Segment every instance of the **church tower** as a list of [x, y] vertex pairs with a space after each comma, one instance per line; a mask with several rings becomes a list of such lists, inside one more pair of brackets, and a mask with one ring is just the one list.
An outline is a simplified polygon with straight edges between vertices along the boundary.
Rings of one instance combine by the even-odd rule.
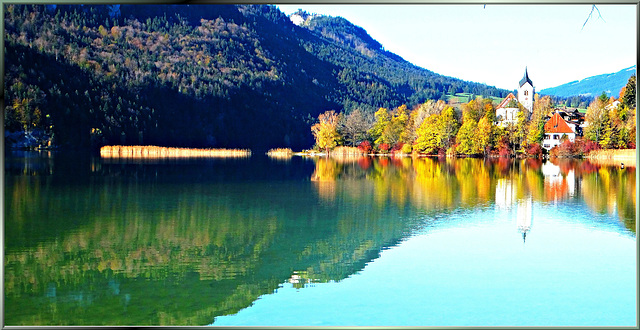
[[519, 84], [518, 93], [517, 99], [525, 108], [529, 110], [530, 114], [533, 110], [533, 105], [534, 99], [535, 89], [531, 80], [528, 76], [527, 69], [525, 66], [525, 72], [524, 77], [520, 80]]

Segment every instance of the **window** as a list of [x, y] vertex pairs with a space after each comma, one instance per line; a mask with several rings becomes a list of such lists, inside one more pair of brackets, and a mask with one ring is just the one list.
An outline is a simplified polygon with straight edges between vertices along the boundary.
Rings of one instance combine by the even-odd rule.
[[525, 96], [529, 95], [528, 94], [528, 90], [525, 90], [524, 93]]

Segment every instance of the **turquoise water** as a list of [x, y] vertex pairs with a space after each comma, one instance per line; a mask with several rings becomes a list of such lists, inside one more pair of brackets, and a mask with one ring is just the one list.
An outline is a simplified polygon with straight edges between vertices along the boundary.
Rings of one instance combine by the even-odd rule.
[[[561, 209], [555, 206], [535, 204], [535, 227], [525, 242], [514, 231], [513, 212], [486, 210], [473, 214], [457, 214], [448, 219], [454, 224], [420, 230], [398, 245], [385, 251], [361, 271], [339, 282], [313, 284], [298, 290], [289, 283], [283, 283], [276, 293], [263, 296], [250, 307], [236, 314], [216, 318], [214, 325], [316, 325], [320, 326], [339, 325], [365, 326], [370, 325], [403, 326], [546, 326], [635, 325], [636, 318], [635, 238], [612, 228], [595, 228], [591, 226], [592, 216], [588, 210]], [[562, 220], [567, 216], [573, 217], [574, 221]]]
[[508, 161], [364, 158], [353, 160], [296, 157], [283, 161], [258, 155], [245, 159], [219, 159], [139, 162], [105, 160], [85, 155], [14, 153], [5, 157], [5, 325], [104, 325], [415, 326], [617, 326], [635, 326], [637, 321], [637, 266], [635, 169], [598, 166], [583, 161]]

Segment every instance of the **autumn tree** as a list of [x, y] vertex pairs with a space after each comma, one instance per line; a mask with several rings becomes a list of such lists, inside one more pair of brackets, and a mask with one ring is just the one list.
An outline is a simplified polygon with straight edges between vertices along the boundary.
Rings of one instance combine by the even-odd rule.
[[477, 121], [474, 118], [474, 113], [470, 111], [463, 112], [463, 122], [456, 136], [456, 141], [458, 144], [456, 150], [458, 153], [465, 154], [469, 155], [478, 154], [482, 152], [479, 147], [478, 143], [476, 143], [476, 137], [478, 125]]
[[539, 97], [539, 94], [535, 94], [534, 99], [534, 105], [533, 110], [530, 121], [528, 127], [527, 140], [527, 144], [531, 145], [534, 144], [540, 144], [544, 138], [544, 129], [545, 121], [546, 117], [553, 108], [553, 104], [552, 100], [550, 96]]
[[456, 136], [458, 132], [459, 125], [456, 113], [453, 107], [448, 106], [441, 112], [442, 132], [442, 136], [443, 149], [447, 150], [452, 147], [455, 142]]
[[14, 114], [15, 119], [21, 124], [24, 131], [29, 132], [39, 124], [41, 119], [41, 112], [39, 108], [32, 106], [32, 100], [25, 98], [20, 99], [14, 99], [12, 107]]
[[452, 107], [448, 106], [439, 114], [433, 114], [426, 118], [418, 129], [414, 149], [420, 153], [435, 154], [441, 149], [446, 150], [454, 144], [459, 125], [456, 116], [455, 111]]
[[527, 135], [527, 118], [526, 114], [524, 110], [520, 110], [516, 115], [516, 120], [515, 129], [514, 129], [512, 142], [514, 145], [514, 149], [521, 149], [525, 143], [525, 139]]
[[342, 117], [338, 124], [338, 132], [344, 139], [347, 144], [351, 146], [354, 146], [367, 138], [367, 132], [373, 127], [373, 121], [370, 114], [367, 115], [357, 108], [347, 115]]
[[482, 99], [478, 98], [472, 100], [467, 103], [462, 105], [462, 112], [468, 114], [469, 118], [473, 119], [476, 123], [481, 119], [484, 114], [485, 111], [484, 106]]
[[441, 115], [437, 114], [433, 114], [425, 119], [417, 131], [417, 137], [414, 146], [414, 150], [420, 153], [433, 154], [437, 153], [438, 149], [443, 147], [441, 134], [442, 128], [442, 124]]
[[585, 116], [585, 119], [588, 125], [585, 129], [584, 134], [586, 138], [597, 143], [599, 143], [602, 138], [602, 134], [605, 128], [605, 121], [608, 121], [608, 116], [606, 108], [606, 102], [601, 97], [597, 97], [590, 103]]
[[476, 139], [475, 143], [480, 151], [487, 155], [489, 150], [493, 147], [494, 137], [493, 130], [494, 132], [493, 123], [490, 119], [490, 116], [486, 115], [480, 119], [477, 125]]
[[369, 134], [374, 141], [374, 145], [379, 145], [383, 143], [382, 136], [385, 129], [389, 123], [391, 119], [391, 117], [387, 109], [381, 107], [374, 113], [375, 122], [373, 126], [369, 131]]
[[370, 132], [370, 136], [375, 137], [379, 132], [379, 135], [374, 142], [377, 147], [383, 144], [393, 146], [399, 143], [405, 143], [409, 142], [409, 118], [406, 105], [402, 105], [394, 110], [392, 115], [384, 108], [379, 109], [376, 113], [376, 122]]
[[395, 136], [397, 136], [397, 140], [392, 144], [399, 143], [411, 143], [411, 129], [412, 125], [409, 121], [409, 116], [407, 106], [404, 104], [397, 108], [393, 117], [391, 121], [391, 126], [393, 130]]
[[445, 101], [440, 100], [436, 101], [432, 100], [427, 100], [427, 101], [417, 106], [412, 112], [412, 116], [414, 128], [416, 131], [420, 127], [423, 121], [428, 117], [434, 114], [440, 114], [445, 107], [447, 106]]
[[337, 131], [338, 120], [338, 116], [333, 109], [319, 115], [318, 119], [318, 123], [314, 124], [311, 128], [313, 134], [315, 139], [317, 148], [323, 149], [327, 152], [331, 149], [336, 146], [339, 138], [339, 135]]

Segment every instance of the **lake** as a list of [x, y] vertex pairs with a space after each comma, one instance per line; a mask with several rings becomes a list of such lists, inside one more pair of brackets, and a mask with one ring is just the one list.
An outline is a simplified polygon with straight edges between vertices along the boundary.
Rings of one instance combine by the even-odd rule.
[[253, 326], [637, 326], [636, 168], [632, 167], [598, 166], [582, 160], [519, 160], [375, 158], [342, 159], [297, 157], [277, 161], [261, 155], [238, 159], [132, 160], [107, 159], [81, 154], [6, 151], [4, 193], [5, 219], [4, 255], [5, 325], [174, 325]]

